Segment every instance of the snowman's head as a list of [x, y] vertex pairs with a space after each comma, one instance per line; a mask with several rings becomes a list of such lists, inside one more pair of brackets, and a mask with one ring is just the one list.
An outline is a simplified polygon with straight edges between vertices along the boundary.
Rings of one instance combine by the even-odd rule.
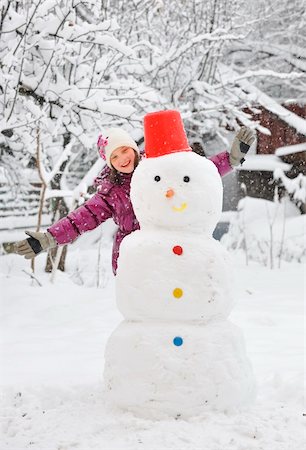
[[141, 228], [156, 227], [179, 230], [183, 229], [199, 231], [211, 234], [220, 218], [222, 207], [222, 184], [220, 176], [214, 164], [209, 160], [190, 151], [186, 151], [157, 157], [144, 159], [138, 166], [133, 175], [131, 185], [131, 199], [135, 213]]

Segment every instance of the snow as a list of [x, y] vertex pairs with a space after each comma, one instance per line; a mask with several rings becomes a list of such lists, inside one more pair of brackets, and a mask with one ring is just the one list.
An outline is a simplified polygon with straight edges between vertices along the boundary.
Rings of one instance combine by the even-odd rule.
[[297, 132], [301, 134], [306, 135], [306, 120], [282, 106], [274, 99], [263, 92], [253, 84], [252, 84], [244, 78], [240, 78], [237, 72], [228, 66], [222, 64], [220, 67], [221, 78], [223, 83], [237, 83], [239, 86], [254, 97], [252, 99], [255, 105], [258, 104], [262, 106], [269, 111], [273, 113], [281, 119], [288, 125], [294, 128]]
[[288, 171], [293, 167], [289, 164], [282, 162], [277, 156], [273, 155], [248, 155], [242, 166], [237, 167], [236, 170], [252, 170], [265, 171], [269, 171], [273, 172], [276, 168]]
[[233, 250], [239, 253], [243, 250], [245, 259], [259, 262], [268, 266], [277, 266], [282, 265], [284, 261], [294, 261], [304, 263], [306, 260], [306, 215], [301, 215], [297, 207], [286, 198], [279, 202], [273, 202], [257, 198], [246, 197], [238, 203], [238, 212], [231, 217], [228, 233], [222, 237], [222, 242], [229, 250]]
[[[106, 410], [102, 380], [104, 348], [109, 335], [122, 319], [115, 306], [113, 279], [109, 269], [105, 270], [108, 281], [104, 288], [95, 288], [93, 273], [97, 257], [94, 245], [88, 246], [88, 238], [84, 235], [68, 252], [68, 274], [58, 273], [55, 284], [51, 285], [42, 269], [45, 258], [40, 255], [36, 261], [36, 275], [43, 284], [40, 288], [22, 270], [29, 270], [29, 263], [16, 255], [0, 256], [1, 286], [1, 374], [0, 379], [2, 394], [2, 448], [8, 450], [22, 450], [28, 448], [43, 450], [102, 449], [118, 450], [135, 449], [151, 450], [155, 449], [214, 450], [226, 449], [231, 450], [302, 450], [304, 446], [301, 385], [303, 381], [302, 356], [303, 316], [302, 293], [303, 265], [294, 263], [284, 265], [281, 269], [271, 270], [253, 263], [248, 266], [238, 257], [233, 261], [239, 282], [236, 307], [230, 319], [244, 331], [249, 356], [257, 378], [258, 390], [257, 402], [252, 408], [232, 413], [204, 413], [191, 420], [171, 420], [153, 421], [136, 418], [129, 414]], [[78, 268], [86, 284], [78, 286], [72, 282]], [[109, 245], [104, 251], [109, 255]], [[111, 268], [108, 260], [105, 267]]]
[[[35, 228], [37, 224], [37, 216], [31, 215], [27, 216], [23, 216], [17, 217], [15, 216], [1, 217], [0, 222], [0, 242], [4, 242], [11, 239], [22, 239], [22, 231], [30, 227]], [[43, 214], [41, 218], [41, 226], [47, 226], [51, 224], [51, 215]], [[6, 232], [4, 235], [4, 230]]]
[[[38, 183], [41, 181], [39, 177], [38, 172], [33, 170], [33, 169], [24, 168], [23, 171], [24, 179], [28, 181], [29, 184], [33, 184]], [[11, 181], [10, 176], [7, 171], [4, 167], [0, 167], [0, 183], [6, 184]]]
[[292, 154], [306, 151], [306, 142], [302, 143], [288, 146], [284, 146], [276, 149], [275, 151], [275, 155], [279, 157]]
[[221, 215], [221, 216], [220, 222], [229, 222], [235, 218], [237, 214], [237, 212], [235, 211], [223, 211]]
[[81, 183], [73, 190], [77, 192], [81, 190], [81, 184], [86, 186], [87, 190], [87, 187], [93, 185], [94, 179], [96, 178], [97, 174], [101, 173], [102, 170], [105, 165], [105, 161], [102, 158], [98, 157], [98, 151], [97, 153], [97, 159], [95, 163], [93, 165], [88, 171], [81, 181]]
[[276, 169], [273, 175], [275, 180], [280, 180], [282, 184], [285, 188], [288, 193], [293, 197], [297, 204], [301, 205], [306, 202], [306, 176], [301, 173], [298, 174], [295, 178], [291, 179], [286, 176], [281, 169]]
[[13, 10], [11, 8], [9, 16], [9, 20], [3, 24], [2, 32], [5, 33], [9, 33], [16, 30], [17, 29], [22, 27], [26, 24], [25, 21], [24, 17], [22, 15], [18, 14]]

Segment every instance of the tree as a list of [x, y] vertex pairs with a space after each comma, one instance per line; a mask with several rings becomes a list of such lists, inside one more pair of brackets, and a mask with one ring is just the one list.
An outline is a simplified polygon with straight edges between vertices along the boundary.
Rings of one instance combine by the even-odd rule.
[[115, 19], [99, 21], [99, 12], [95, 1], [87, 1], [86, 5], [91, 8], [91, 17], [94, 23], [89, 23], [81, 10], [82, 3], [70, 0], [38, 0], [34, 3], [29, 1], [20, 3], [20, 1], [5, 1], [1, 9], [1, 20], [0, 24], [1, 40], [0, 52], [1, 68], [0, 83], [1, 115], [2, 119], [0, 125], [2, 155], [14, 154], [26, 166], [35, 151], [35, 139], [37, 127], [40, 131], [42, 151], [42, 160], [47, 170], [54, 169], [55, 162], [59, 168], [64, 161], [74, 157], [80, 148], [91, 151], [95, 144], [98, 130], [110, 124], [119, 125], [128, 122], [141, 127], [141, 118], [139, 114], [147, 108], [147, 101], [141, 98], [143, 90], [148, 91], [133, 75], [125, 74], [117, 70], [125, 59], [137, 61], [134, 51], [117, 39], [114, 34], [119, 27]]
[[[222, 139], [227, 134], [226, 130], [236, 128], [238, 121], [248, 125], [252, 124], [252, 118], [245, 110], [256, 107], [256, 95], [246, 89], [242, 81], [247, 80], [273, 97], [278, 90], [291, 86], [291, 92], [300, 90], [305, 82], [304, 63], [298, 62], [303, 56], [303, 42], [305, 35], [301, 25], [305, 20], [305, 8], [294, 1], [290, 8], [284, 0], [277, 0], [276, 6], [270, 2], [260, 1], [258, 5], [251, 1], [237, 0], [229, 3], [225, 0], [208, 0], [144, 1], [135, 0], [128, 2], [118, 0], [103, 6], [110, 16], [116, 15], [120, 24], [119, 36], [124, 42], [135, 50], [141, 61], [137, 75], [139, 80], [155, 88], [163, 97], [164, 107], [179, 109], [183, 115], [190, 140], [206, 140], [218, 134]], [[278, 48], [278, 57], [283, 59], [284, 63], [277, 66], [266, 58], [261, 58], [261, 51], [264, 47], [273, 49]], [[286, 18], [292, 15], [294, 24], [289, 27], [293, 42], [285, 48], [288, 54], [284, 55], [284, 43], [288, 34]], [[135, 73], [133, 64], [130, 60], [124, 68], [130, 73]], [[294, 37], [294, 31], [298, 29], [300, 37]], [[291, 66], [286, 65], [284, 60], [293, 62]], [[230, 66], [230, 72], [224, 70]], [[257, 48], [254, 52], [254, 41]], [[268, 36], [271, 42], [267, 42]]]
[[[83, 2], [71, 0], [5, 1], [1, 5], [0, 40], [0, 158], [8, 179], [15, 178], [19, 188], [25, 168], [37, 163], [37, 137], [39, 133], [39, 172], [45, 188], [57, 190], [56, 197], [66, 197], [63, 188], [67, 188], [66, 178], [72, 163], [82, 165], [81, 155], [88, 157], [93, 163], [97, 159], [96, 142], [99, 131], [108, 125], [118, 126], [129, 124], [136, 128], [142, 126], [142, 117], [149, 101], [143, 93], [154, 93], [152, 88], [145, 86], [131, 74], [119, 69], [125, 60], [138, 64], [135, 51], [114, 36], [119, 27], [115, 18], [101, 20], [99, 8], [94, 0]], [[64, 199], [69, 204], [61, 209], [66, 213], [73, 202], [69, 202], [69, 197]], [[86, 8], [90, 10], [90, 15], [86, 14]], [[154, 97], [158, 104], [158, 94]]]
[[[256, 83], [257, 87], [276, 100], [282, 102], [291, 99], [305, 102], [306, 76], [306, 58], [304, 49], [306, 38], [306, 3], [295, 0], [288, 2], [284, 0], [260, 0], [256, 2], [245, 2], [244, 13], [248, 20], [245, 24], [249, 31], [245, 38], [232, 44], [227, 50], [226, 57], [227, 63], [235, 66], [236, 70], [243, 74], [248, 70], [250, 80]], [[289, 75], [294, 73], [299, 74], [294, 80]], [[256, 77], [259, 69], [263, 72]]]

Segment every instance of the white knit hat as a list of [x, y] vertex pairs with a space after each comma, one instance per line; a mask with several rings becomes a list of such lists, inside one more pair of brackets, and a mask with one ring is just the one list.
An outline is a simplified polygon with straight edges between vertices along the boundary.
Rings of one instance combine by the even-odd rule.
[[120, 128], [111, 128], [106, 130], [104, 135], [100, 134], [97, 143], [99, 153], [102, 158], [105, 159], [106, 163], [109, 167], [112, 167], [110, 160], [112, 152], [116, 149], [124, 146], [133, 148], [139, 156], [139, 149], [136, 143], [128, 133], [124, 130]]

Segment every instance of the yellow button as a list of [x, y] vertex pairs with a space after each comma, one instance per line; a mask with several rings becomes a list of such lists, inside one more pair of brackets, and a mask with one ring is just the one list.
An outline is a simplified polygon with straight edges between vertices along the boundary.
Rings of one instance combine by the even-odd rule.
[[182, 297], [183, 293], [183, 290], [179, 288], [175, 288], [173, 291], [173, 296], [176, 298], [178, 298]]

